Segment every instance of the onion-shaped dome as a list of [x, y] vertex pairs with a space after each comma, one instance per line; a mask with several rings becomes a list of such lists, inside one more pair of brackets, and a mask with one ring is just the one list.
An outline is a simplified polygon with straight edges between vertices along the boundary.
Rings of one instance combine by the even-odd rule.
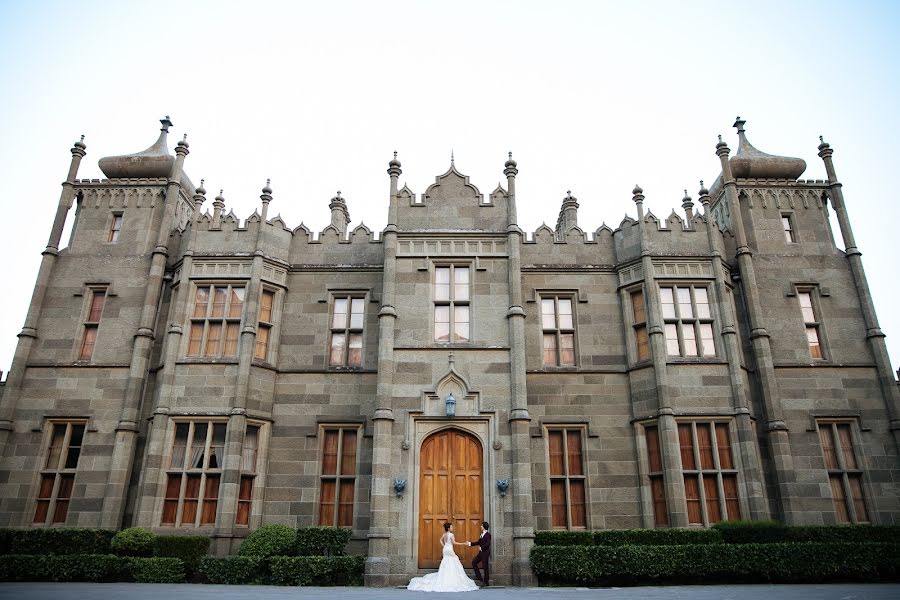
[[111, 179], [116, 178], [164, 178], [169, 176], [175, 161], [175, 157], [169, 153], [167, 142], [168, 128], [172, 126], [172, 122], [167, 118], [159, 120], [162, 125], [159, 137], [152, 146], [141, 152], [125, 155], [105, 157], [100, 159], [98, 164], [105, 176]]
[[806, 169], [806, 164], [804, 160], [799, 158], [776, 156], [761, 152], [748, 142], [743, 125], [747, 122], [738, 117], [733, 125], [738, 129], [739, 141], [738, 151], [730, 160], [732, 175], [736, 178], [781, 179], [798, 179]]

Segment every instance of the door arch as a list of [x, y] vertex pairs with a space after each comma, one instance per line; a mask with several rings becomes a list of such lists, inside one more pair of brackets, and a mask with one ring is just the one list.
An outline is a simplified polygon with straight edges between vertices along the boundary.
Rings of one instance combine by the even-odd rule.
[[[419, 471], [419, 493], [418, 568], [438, 568], [442, 555], [439, 543], [445, 521], [453, 523], [457, 541], [469, 541], [477, 539], [480, 533], [480, 524], [484, 519], [484, 487], [483, 450], [480, 441], [472, 434], [456, 429], [445, 429], [428, 436], [420, 448]], [[465, 566], [477, 553], [477, 548], [455, 547], [456, 551]]]

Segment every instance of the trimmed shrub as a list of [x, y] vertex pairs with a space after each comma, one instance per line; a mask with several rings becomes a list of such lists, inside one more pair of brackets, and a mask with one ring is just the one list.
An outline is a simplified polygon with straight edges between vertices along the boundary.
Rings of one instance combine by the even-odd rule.
[[190, 575], [199, 569], [200, 561], [208, 552], [210, 544], [210, 538], [200, 535], [168, 535], [164, 536], [157, 536], [154, 541], [153, 556], [158, 557], [168, 557], [177, 558], [183, 561], [186, 570]]
[[183, 561], [177, 558], [164, 558], [158, 557], [146, 558], [134, 557], [129, 559], [130, 573], [134, 581], [142, 583], [183, 583], [185, 579], [185, 567]]
[[540, 531], [535, 533], [535, 544], [539, 546], [551, 545], [556, 546], [579, 546], [602, 545], [616, 546], [627, 545], [671, 545], [694, 544], [717, 544], [722, 543], [722, 536], [718, 530], [710, 529], [676, 529], [639, 529], [584, 531]]
[[270, 565], [272, 582], [278, 585], [303, 586], [313, 585], [318, 586], [362, 586], [366, 557], [352, 554], [351, 556], [302, 556], [298, 557], [284, 556], [275, 556], [270, 559]]
[[116, 533], [112, 530], [84, 528], [38, 528], [34, 529], [3, 529], [0, 538], [0, 553], [7, 554], [30, 555], [110, 554], [111, 548], [111, 540]]
[[798, 542], [819, 542], [823, 543], [834, 542], [876, 542], [900, 544], [900, 526], [841, 525], [825, 526], [787, 526], [775, 521], [734, 521], [718, 523], [712, 527], [721, 533], [724, 542], [732, 544]]
[[152, 557], [156, 535], [149, 530], [144, 528], [135, 527], [122, 530], [115, 535], [111, 542], [112, 551], [121, 556], [138, 557]]
[[268, 576], [267, 563], [266, 559], [262, 557], [246, 556], [231, 556], [222, 558], [207, 556], [200, 559], [199, 571], [209, 583], [218, 584], [238, 584], [242, 585], [267, 583]]
[[896, 580], [900, 572], [900, 545], [880, 543], [780, 543], [776, 544], [709, 544], [650, 546], [534, 546], [530, 559], [535, 573], [542, 584], [615, 585], [640, 585], [664, 583], [728, 583], [852, 581]]
[[106, 554], [104, 555], [7, 555], [0, 557], [0, 581], [45, 581], [68, 582], [74, 581], [95, 582], [120, 581], [126, 578], [128, 573], [128, 564], [121, 557]]
[[285, 525], [275, 524], [261, 526], [253, 532], [242, 542], [238, 555], [243, 556], [258, 556], [262, 557], [281, 556], [289, 556], [295, 554], [296, 536], [296, 531], [292, 528]]
[[345, 554], [345, 548], [351, 537], [351, 529], [332, 527], [301, 527], [296, 530], [296, 555], [301, 556], [340, 556]]

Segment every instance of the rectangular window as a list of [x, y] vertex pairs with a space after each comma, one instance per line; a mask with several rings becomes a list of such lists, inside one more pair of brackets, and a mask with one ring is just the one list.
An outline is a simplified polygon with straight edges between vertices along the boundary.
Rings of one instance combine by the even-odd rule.
[[572, 366], [576, 365], [575, 350], [575, 330], [572, 299], [568, 297], [541, 297], [541, 323], [543, 339], [543, 366]]
[[789, 214], [782, 214], [782, 225], [785, 237], [785, 240], [789, 243], [795, 243], [796, 239], [792, 216]]
[[108, 235], [108, 242], [116, 242], [118, 241], [123, 222], [123, 215], [114, 213], [110, 224], [110, 229]]
[[689, 523], [693, 524], [710, 525], [723, 520], [737, 520], [741, 518], [738, 496], [737, 473], [733, 459], [728, 424], [709, 422], [683, 422], [678, 424], [678, 433]]
[[470, 270], [468, 266], [451, 265], [435, 267], [434, 292], [434, 342], [471, 342], [470, 328], [471, 324], [470, 305], [471, 287]]
[[331, 340], [329, 354], [329, 366], [338, 366], [361, 367], [363, 356], [364, 297], [342, 296], [334, 298], [331, 325]]
[[167, 480], [161, 522], [161, 526], [190, 527], [215, 525], [225, 448], [226, 423], [211, 421], [190, 421], [186, 422], [176, 422], [170, 462], [167, 471]]
[[40, 479], [33, 524], [56, 524], [65, 523], [74, 485], [74, 479], [81, 452], [86, 425], [84, 421], [52, 422], [49, 444], [40, 474]]
[[245, 287], [225, 284], [197, 286], [192, 310], [188, 346], [188, 356], [205, 357], [236, 357], [237, 353], [241, 319], [243, 310]]
[[551, 505], [551, 523], [553, 528], [566, 529], [586, 529], [586, 477], [584, 466], [582, 447], [582, 429], [569, 428], [567, 429], [548, 429], [547, 434], [548, 440]]
[[644, 296], [642, 289], [630, 293], [633, 327], [638, 361], [648, 360], [650, 357], [650, 350]]
[[269, 352], [269, 342], [273, 325], [273, 316], [275, 297], [275, 292], [270, 290], [263, 290], [260, 297], [259, 315], [256, 339], [255, 358], [263, 361], [268, 360]]
[[817, 422], [819, 435], [830, 483], [837, 521], [841, 523], [869, 523], [863, 491], [862, 471], [855, 456], [852, 439], [851, 424], [846, 422]]
[[668, 517], [664, 483], [663, 470], [658, 428], [652, 426], [645, 429], [648, 457], [650, 487], [653, 505], [655, 525], [660, 526], [668, 525]]
[[88, 309], [88, 313], [84, 322], [82, 341], [79, 354], [79, 360], [91, 360], [95, 346], [97, 335], [102, 314], [105, 303], [107, 292], [105, 288], [101, 289], [90, 289], [90, 303]]
[[323, 437], [322, 462], [320, 479], [319, 526], [352, 527], [354, 503], [357, 457], [357, 446], [358, 430], [354, 428], [325, 428]]
[[811, 291], [799, 291], [797, 295], [799, 302], [805, 325], [807, 342], [811, 358], [816, 359], [822, 359], [824, 358], [820, 341], [819, 330], [820, 325], [813, 304]]
[[713, 321], [706, 287], [698, 286], [672, 286], [668, 287], [660, 287], [661, 304], [665, 328], [667, 354], [673, 356], [694, 357], [699, 356], [710, 357], [716, 355], [713, 330]]
[[260, 433], [260, 425], [248, 424], [246, 428], [242, 449], [241, 464], [241, 473], [238, 494], [238, 501], [236, 517], [236, 526], [249, 526], [252, 504], [252, 494], [257, 472], [257, 462]]

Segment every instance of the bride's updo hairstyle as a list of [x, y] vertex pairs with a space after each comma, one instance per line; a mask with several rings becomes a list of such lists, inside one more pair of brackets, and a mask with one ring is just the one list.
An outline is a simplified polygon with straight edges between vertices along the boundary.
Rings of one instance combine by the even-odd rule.
[[449, 531], [450, 527], [451, 527], [451, 523], [447, 522], [443, 524], [443, 529], [444, 527], [445, 532]]

